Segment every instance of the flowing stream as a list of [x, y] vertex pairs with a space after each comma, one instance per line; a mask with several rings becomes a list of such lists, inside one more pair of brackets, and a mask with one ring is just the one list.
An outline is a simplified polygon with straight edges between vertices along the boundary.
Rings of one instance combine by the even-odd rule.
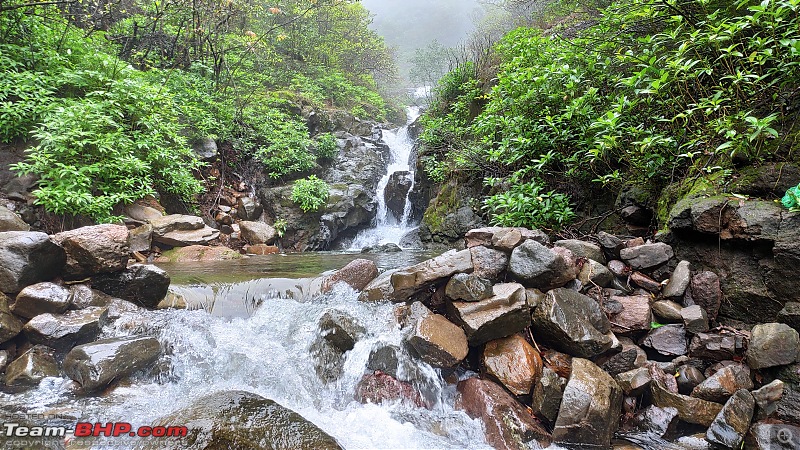
[[[305, 255], [257, 257], [244, 264], [254, 274], [269, 266], [281, 278], [258, 278], [243, 282], [241, 273], [233, 282], [225, 282], [226, 274], [232, 274], [229, 263], [206, 265], [191, 276], [176, 269], [174, 289], [201, 297], [213, 293], [217, 302], [212, 314], [204, 310], [170, 310], [127, 313], [103, 331], [105, 337], [144, 333], [156, 336], [166, 350], [156, 369], [141, 374], [94, 398], [72, 395], [70, 380], [60, 378], [45, 378], [38, 388], [16, 395], [0, 394], [0, 402], [19, 406], [29, 413], [59, 416], [68, 423], [79, 421], [98, 422], [125, 421], [135, 426], [150, 425], [158, 419], [190, 404], [197, 398], [217, 391], [244, 390], [272, 399], [302, 415], [334, 437], [347, 449], [369, 448], [406, 449], [488, 448], [479, 422], [452, 408], [456, 388], [442, 380], [438, 372], [423, 363], [414, 361], [423, 395], [436, 403], [431, 410], [401, 404], [363, 405], [353, 399], [356, 384], [367, 371], [366, 365], [371, 349], [382, 344], [400, 344], [402, 335], [393, 315], [393, 305], [361, 303], [357, 299], [357, 293], [342, 284], [328, 295], [311, 299], [269, 294], [266, 285], [306, 284], [308, 268], [298, 272], [294, 267]], [[366, 328], [367, 334], [346, 354], [343, 375], [334, 383], [324, 384], [317, 375], [308, 349], [318, 334], [317, 322], [324, 313], [333, 309], [343, 311], [355, 318]], [[132, 448], [136, 443], [123, 438], [109, 438], [81, 448]], [[427, 255], [413, 254], [400, 257], [392, 263], [386, 255], [378, 264], [387, 267], [410, 263], [407, 258], [420, 259]], [[312, 255], [339, 262], [362, 255]], [[223, 304], [248, 302], [248, 295], [259, 299], [249, 307]], [[223, 291], [228, 294], [216, 298]]]
[[[374, 227], [360, 232], [351, 244], [351, 250], [359, 250], [365, 247], [390, 243], [395, 244], [400, 244], [403, 237], [415, 228], [410, 221], [412, 206], [407, 195], [413, 190], [414, 170], [410, 163], [411, 157], [415, 142], [409, 135], [409, 126], [420, 116], [420, 107], [412, 106], [407, 109], [407, 121], [406, 125], [397, 129], [383, 131], [383, 140], [388, 145], [390, 152], [389, 162], [386, 173], [379, 182], [376, 193], [378, 205], [378, 209]], [[387, 188], [394, 178], [404, 174], [410, 179], [410, 185], [402, 209], [402, 214], [396, 215], [387, 204], [386, 199]]]

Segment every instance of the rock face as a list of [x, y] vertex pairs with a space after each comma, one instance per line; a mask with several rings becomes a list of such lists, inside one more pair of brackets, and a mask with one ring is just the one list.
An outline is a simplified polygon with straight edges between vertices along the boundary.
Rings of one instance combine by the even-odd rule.
[[484, 425], [487, 443], [497, 450], [523, 450], [529, 448], [527, 443], [535, 442], [544, 447], [550, 444], [550, 436], [542, 426], [509, 394], [499, 386], [490, 381], [472, 378], [459, 382], [457, 388], [459, 395], [455, 408], [463, 410], [471, 417], [480, 419]]
[[52, 242], [47, 234], [35, 232], [11, 231], [7, 232], [0, 232], [0, 292], [9, 293], [16, 293], [28, 285], [51, 279], [61, 273], [66, 261], [66, 255], [65, 250]]
[[571, 280], [576, 278], [578, 273], [574, 257], [571, 251], [563, 248], [550, 249], [533, 240], [528, 240], [513, 250], [508, 267], [509, 273], [527, 287], [534, 287], [544, 291], [562, 286]]
[[277, 231], [271, 226], [262, 222], [240, 221], [239, 224], [242, 239], [253, 245], [260, 244], [272, 245], [277, 237]]
[[476, 346], [492, 340], [508, 336], [524, 329], [530, 324], [530, 312], [527, 305], [525, 289], [522, 285], [514, 283], [504, 283], [493, 286], [493, 297], [479, 302], [452, 302], [448, 304], [448, 310], [451, 316], [463, 327], [471, 346]]
[[327, 292], [331, 290], [336, 283], [343, 282], [356, 290], [362, 290], [372, 281], [378, 277], [379, 273], [375, 262], [367, 259], [356, 259], [332, 275], [326, 278], [323, 283], [323, 292]]
[[185, 215], [168, 215], [149, 221], [153, 227], [153, 233], [152, 237], [153, 241], [163, 244], [179, 247], [194, 245], [207, 245], [213, 240], [219, 237], [219, 231], [207, 226], [200, 217]]
[[263, 211], [261, 204], [257, 199], [249, 197], [239, 197], [237, 201], [237, 212], [240, 218], [246, 221], [255, 221], [262, 215]]
[[52, 349], [40, 345], [36, 345], [21, 355], [7, 366], [5, 378], [6, 386], [12, 389], [16, 389], [32, 387], [38, 385], [41, 380], [46, 377], [54, 377], [59, 375], [58, 366], [53, 356]]
[[88, 308], [57, 315], [47, 313], [36, 316], [23, 326], [23, 331], [30, 342], [37, 344], [42, 344], [57, 350], [67, 350], [78, 344], [83, 344], [96, 338], [107, 319], [107, 308], [97, 307]]
[[797, 331], [785, 324], [772, 323], [755, 326], [752, 331], [750, 344], [747, 351], [747, 361], [749, 366], [754, 369], [759, 369], [790, 364], [798, 360], [800, 349], [800, 336]]
[[573, 360], [572, 374], [564, 391], [560, 409], [553, 433], [553, 441], [591, 446], [609, 447], [618, 423], [617, 419], [622, 409], [622, 390], [614, 379], [590, 361], [583, 359], [577, 358]]
[[669, 245], [662, 243], [657, 243], [653, 244], [648, 244], [622, 249], [620, 253], [621, 258], [632, 267], [637, 270], [643, 270], [655, 268], [668, 262], [674, 255], [673, 250]]
[[25, 288], [18, 294], [15, 302], [11, 307], [11, 311], [17, 315], [26, 318], [32, 318], [40, 314], [47, 313], [52, 313], [59, 314], [65, 312], [68, 308], [70, 304], [70, 290], [60, 285], [48, 282], [44, 282], [32, 285]]
[[4, 206], [0, 206], [0, 232], [15, 231], [24, 231], [26, 232], [30, 230], [30, 226], [26, 223], [15, 213]]
[[[8, 305], [8, 299], [4, 294], [0, 293], [0, 344], [10, 339], [19, 334], [23, 326], [22, 322], [14, 315], [11, 312]], [[0, 370], [2, 370], [2, 365], [0, 365]]]
[[241, 391], [223, 391], [200, 398], [189, 406], [160, 419], [154, 425], [166, 426], [178, 423], [188, 428], [189, 432], [187, 436], [175, 439], [148, 440], [138, 448], [142, 450], [211, 450], [221, 448], [234, 448], [244, 450], [259, 450], [267, 448], [276, 450], [309, 449], [332, 450], [342, 449], [333, 438], [298, 414], [272, 401], [252, 393]]
[[120, 298], [148, 308], [155, 308], [158, 304], [167, 294], [170, 282], [170, 278], [165, 271], [153, 265], [134, 264], [121, 273], [101, 275], [93, 278], [93, 287], [114, 297]]
[[499, 382], [515, 395], [530, 395], [535, 383], [541, 378], [543, 366], [541, 356], [521, 335], [517, 334], [509, 337], [488, 342], [484, 349], [482, 361], [488, 375]]
[[413, 184], [413, 178], [409, 171], [399, 171], [393, 173], [389, 178], [388, 183], [384, 191], [384, 199], [386, 207], [395, 220], [400, 221], [403, 217], [407, 196]]
[[414, 349], [422, 360], [435, 367], [449, 368], [458, 365], [467, 355], [468, 351], [467, 338], [462, 329], [448, 321], [445, 317], [431, 312], [423, 305], [418, 302], [413, 304], [411, 314], [414, 319], [413, 327], [407, 341]]
[[599, 355], [610, 349], [613, 344], [613, 340], [608, 334], [611, 328], [609, 321], [596, 302], [588, 297], [568, 289], [561, 288], [549, 291], [546, 296], [533, 312], [532, 317], [534, 334], [537, 339], [559, 350], [581, 357], [587, 358]]
[[753, 397], [748, 391], [743, 389], [736, 392], [726, 403], [707, 431], [706, 438], [709, 442], [728, 448], [740, 448], [743, 439], [749, 428], [754, 411], [755, 403]]
[[129, 233], [126, 227], [120, 225], [105, 224], [85, 227], [60, 233], [53, 236], [53, 241], [66, 250], [67, 258], [65, 273], [70, 278], [80, 278], [96, 274], [118, 272], [126, 267], [130, 251], [129, 242]]
[[65, 372], [70, 378], [79, 383], [85, 392], [93, 392], [107, 386], [113, 381], [122, 379], [137, 371], [145, 368], [156, 360], [160, 353], [160, 344], [155, 338], [142, 336], [101, 339], [100, 340], [75, 347], [65, 357], [63, 366]]

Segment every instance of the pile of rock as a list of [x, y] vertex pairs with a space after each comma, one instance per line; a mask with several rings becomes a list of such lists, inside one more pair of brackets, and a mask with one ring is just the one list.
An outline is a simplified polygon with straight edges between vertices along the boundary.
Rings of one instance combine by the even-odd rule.
[[[124, 225], [100, 225], [76, 229], [51, 236], [41, 232], [20, 231], [0, 232], [0, 369], [6, 389], [16, 391], [36, 386], [44, 378], [64, 374], [77, 382], [83, 392], [95, 392], [155, 362], [161, 351], [159, 341], [147, 335], [97, 340], [103, 326], [119, 318], [124, 312], [155, 307], [165, 298], [170, 282], [169, 275], [154, 265], [128, 264], [131, 251], [131, 235]], [[164, 236], [176, 230], [168, 230]]]
[[[786, 323], [769, 323], [735, 328], [716, 324], [722, 298], [718, 277], [711, 271], [693, 271], [690, 263], [675, 260], [672, 248], [664, 243], [645, 242], [640, 238], [625, 241], [601, 232], [592, 241], [562, 240], [551, 245], [546, 234], [528, 229], [495, 227], [472, 230], [466, 236], [466, 250], [449, 252], [413, 266], [380, 274], [362, 289], [360, 300], [403, 303], [396, 313], [405, 333], [404, 347], [376, 349], [356, 398], [366, 402], [401, 398], [418, 405], [428, 405], [415, 390], [414, 370], [398, 370], [396, 353], [406, 352], [447, 374], [466, 370], [479, 371], [482, 377], [459, 381], [457, 406], [484, 423], [489, 445], [505, 449], [525, 448], [526, 443], [609, 447], [614, 434], [646, 433], [658, 442], [692, 440], [704, 447], [739, 448], [746, 438], [753, 448], [798, 448], [800, 415], [800, 339], [797, 329], [797, 305], [788, 304], [781, 316]], [[357, 340], [358, 328], [327, 317], [326, 326], [340, 330], [330, 335], [352, 332]], [[776, 437], [783, 429], [783, 436], [795, 436], [784, 442]], [[347, 346], [338, 345], [340, 353], [352, 347], [349, 340]], [[753, 323], [758, 321], [758, 311], [753, 311]]]

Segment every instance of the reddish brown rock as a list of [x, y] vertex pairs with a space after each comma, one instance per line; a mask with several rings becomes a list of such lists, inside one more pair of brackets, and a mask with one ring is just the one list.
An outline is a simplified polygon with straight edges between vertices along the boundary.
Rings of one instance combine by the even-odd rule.
[[355, 399], [361, 403], [368, 403], [381, 404], [385, 402], [399, 401], [404, 401], [419, 407], [428, 407], [421, 396], [410, 383], [400, 381], [387, 374], [380, 371], [376, 371], [372, 374], [366, 374], [357, 385], [355, 389]]
[[258, 244], [256, 245], [249, 245], [244, 248], [246, 253], [254, 255], [265, 255], [276, 254], [280, 253], [280, 249], [277, 247], [264, 244]]
[[322, 288], [323, 292], [329, 292], [337, 282], [343, 282], [347, 284], [357, 291], [363, 290], [368, 284], [376, 278], [379, 274], [377, 267], [374, 261], [363, 259], [356, 259], [332, 275], [328, 277], [323, 281]]
[[631, 274], [631, 281], [640, 287], [648, 291], [655, 293], [659, 292], [661, 288], [661, 284], [660, 283], [645, 275], [640, 272], [636, 271]]
[[571, 376], [572, 366], [572, 356], [553, 350], [547, 350], [542, 354], [545, 366], [551, 369], [559, 376], [567, 379]]
[[64, 272], [68, 277], [79, 278], [102, 273], [111, 273], [123, 270], [126, 267], [130, 250], [129, 243], [129, 230], [124, 226], [118, 225], [104, 224], [95, 226], [84, 227], [60, 233], [53, 236], [52, 240], [66, 250], [67, 262]]
[[460, 395], [456, 401], [456, 408], [465, 411], [470, 417], [480, 419], [484, 425], [487, 443], [498, 450], [522, 450], [530, 448], [527, 443], [534, 441], [543, 447], [547, 447], [551, 441], [551, 437], [543, 427], [528, 411], [500, 386], [490, 381], [472, 378], [459, 382], [457, 389]]
[[622, 305], [622, 311], [609, 317], [612, 332], [620, 334], [633, 333], [641, 331], [650, 330], [652, 319], [650, 305], [650, 297], [645, 295], [638, 296], [615, 296], [611, 299]]
[[483, 354], [483, 364], [488, 375], [499, 382], [515, 395], [526, 395], [530, 393], [534, 385], [542, 375], [543, 364], [539, 353], [521, 335], [517, 334], [509, 337], [488, 342], [485, 347]]
[[721, 305], [722, 293], [719, 277], [714, 272], [707, 271], [696, 274], [692, 277], [689, 289], [686, 296], [686, 306], [696, 304], [702, 307], [707, 313], [710, 320], [715, 320]]
[[456, 366], [467, 356], [468, 348], [466, 335], [462, 329], [448, 321], [445, 317], [432, 312], [419, 302], [412, 304], [410, 315], [414, 321], [414, 327], [408, 339], [409, 344], [416, 350], [422, 360], [435, 367], [447, 368]]

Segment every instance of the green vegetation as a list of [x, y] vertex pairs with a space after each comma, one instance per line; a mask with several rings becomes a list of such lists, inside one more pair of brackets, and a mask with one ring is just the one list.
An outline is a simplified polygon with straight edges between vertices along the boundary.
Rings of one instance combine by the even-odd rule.
[[781, 203], [788, 209], [792, 212], [800, 212], [800, 183], [798, 186], [788, 189], [784, 197], [782, 198]]
[[311, 137], [301, 112], [303, 108], [338, 109], [381, 120], [389, 109], [377, 91], [375, 76], [394, 70], [384, 40], [368, 29], [369, 13], [355, 0], [287, 0], [273, 6], [236, 1], [201, 0], [189, 3], [136, 0], [95, 10], [82, 2], [71, 5], [67, 12], [51, 2], [34, 3], [8, 0], [0, 8], [0, 142], [29, 141], [28, 158], [14, 169], [40, 178], [35, 201], [54, 214], [84, 215], [101, 222], [116, 221], [112, 209], [148, 195], [173, 194], [189, 204], [202, 189], [201, 168], [189, 145], [196, 140], [209, 137], [233, 149], [223, 155], [228, 168], [256, 165], [277, 182], [289, 180], [336, 156], [336, 140], [329, 133]]
[[[567, 198], [555, 193], [579, 185], [616, 190], [626, 184], [643, 185], [656, 191], [681, 178], [721, 173], [729, 175], [739, 166], [795, 158], [790, 137], [797, 115], [788, 105], [796, 105], [800, 94], [800, 0], [718, 2], [709, 0], [668, 2], [636, 0], [614, 3], [594, 14], [594, 24], [562, 37], [557, 29], [544, 33], [538, 29], [522, 27], [509, 32], [493, 49], [499, 65], [489, 78], [485, 68], [463, 64], [440, 81], [435, 103], [424, 119], [423, 140], [427, 147], [425, 166], [430, 176], [442, 179], [464, 177], [483, 180], [489, 193], [483, 202], [494, 223], [560, 228], [572, 217]], [[495, 185], [503, 186], [502, 192], [490, 189]]]
[[308, 178], [295, 181], [292, 191], [292, 201], [298, 205], [305, 213], [317, 211], [326, 204], [329, 194], [330, 189], [327, 183], [323, 180], [318, 179], [315, 175], [310, 175]]

